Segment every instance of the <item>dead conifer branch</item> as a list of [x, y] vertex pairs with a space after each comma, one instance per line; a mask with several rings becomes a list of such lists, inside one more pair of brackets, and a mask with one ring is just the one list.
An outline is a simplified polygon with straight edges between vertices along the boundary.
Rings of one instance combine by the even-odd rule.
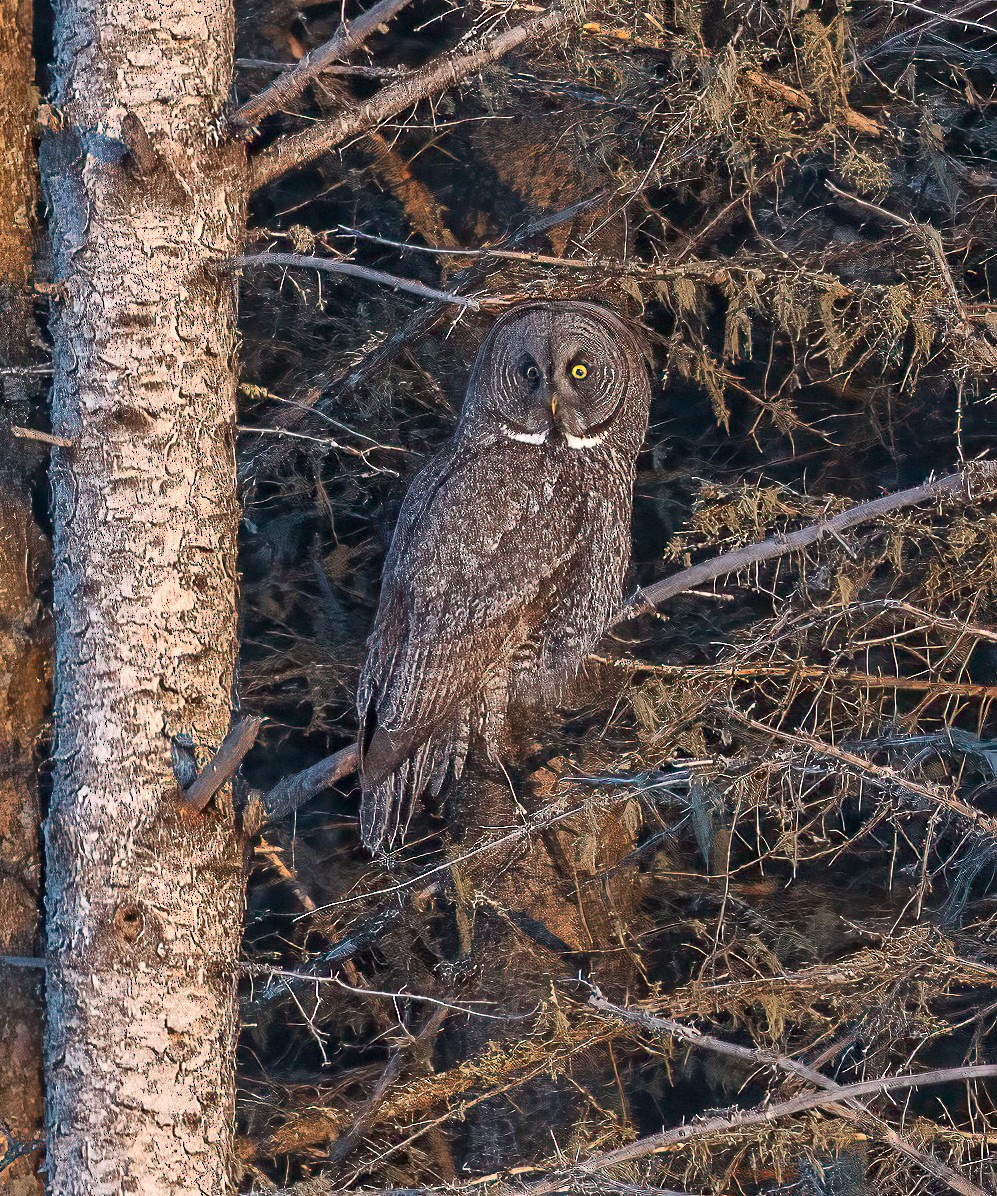
[[997, 685], [952, 681], [941, 678], [924, 678], [853, 672], [821, 666], [762, 664], [745, 664], [700, 666], [653, 664], [627, 659], [615, 659], [593, 655], [592, 659], [604, 664], [635, 672], [688, 678], [697, 677], [720, 680], [755, 680], [769, 678], [785, 678], [795, 681], [817, 681], [873, 689], [919, 692], [964, 697], [997, 698]]
[[738, 1111], [727, 1116], [710, 1117], [644, 1137], [616, 1149], [595, 1154], [577, 1165], [555, 1172], [540, 1180], [521, 1185], [508, 1184], [494, 1190], [493, 1196], [549, 1196], [575, 1183], [619, 1165], [677, 1149], [691, 1141], [770, 1124], [781, 1119], [828, 1106], [844, 1100], [949, 1083], [964, 1083], [974, 1079], [985, 1079], [997, 1076], [997, 1064], [939, 1069], [906, 1076], [885, 1076], [875, 1080], [840, 1086], [836, 1090], [805, 1093], [769, 1107]]
[[[681, 1041], [694, 1047], [736, 1059], [754, 1069], [772, 1068], [807, 1082], [830, 1093], [840, 1092], [843, 1086], [795, 1059], [758, 1048], [751, 1048], [728, 1042], [684, 1024], [611, 1003], [596, 990], [589, 996], [588, 1005], [599, 1013], [636, 1025], [653, 1037], [663, 1036]], [[984, 1190], [931, 1153], [921, 1150], [901, 1136], [889, 1125], [858, 1101], [853, 1099], [841, 1103], [836, 1102], [826, 1107], [849, 1120], [857, 1120], [896, 1150], [919, 1165], [926, 1173], [942, 1181], [961, 1196], [989, 1196]]]
[[[989, 988], [994, 977], [978, 964], [953, 956], [950, 944], [929, 927], [917, 926], [876, 947], [849, 955], [847, 962], [820, 963], [794, 972], [704, 987], [691, 982], [655, 1002], [655, 1013], [641, 1006], [629, 1006], [637, 1018], [645, 1012], [660, 1017], [656, 1009], [665, 1002], [670, 1018], [700, 1018], [721, 1014], [739, 1019], [759, 1001], [778, 1003], [792, 1021], [812, 1030], [823, 1024], [813, 1009], [813, 992], [821, 992], [841, 1020], [858, 1016], [861, 1010], [881, 1001], [882, 994], [896, 984], [898, 976], [939, 989], [950, 984]], [[609, 1018], [585, 1006], [571, 1006], [571, 1017], [561, 1020], [555, 1031], [529, 1035], [432, 1075], [407, 1082], [392, 1094], [377, 1112], [376, 1125], [406, 1125], [442, 1107], [442, 1111], [428, 1121], [417, 1120], [410, 1135], [395, 1143], [380, 1158], [404, 1151], [420, 1137], [505, 1092], [513, 1092], [540, 1074], [561, 1073], [571, 1067], [572, 1060], [621, 1038], [641, 1037], [641, 1027], [635, 1020]], [[342, 1128], [341, 1107], [318, 1109], [313, 1103], [301, 1115], [292, 1114], [274, 1136], [287, 1150], [321, 1146], [333, 1140]]]
[[955, 793], [921, 783], [891, 768], [877, 764], [855, 753], [800, 732], [794, 733], [775, 728], [735, 711], [730, 711], [731, 717], [744, 725], [784, 742], [806, 748], [816, 753], [843, 763], [869, 780], [889, 789], [905, 791], [953, 813], [966, 820], [997, 843], [997, 819], [962, 800]]
[[828, 181], [824, 184], [828, 191], [856, 207], [906, 229], [912, 233], [922, 242], [938, 268], [939, 273], [952, 300], [954, 308], [961, 313], [963, 309], [962, 300], [947, 260], [941, 238], [937, 230], [931, 226], [896, 214], [879, 205], [844, 191]]
[[516, 251], [488, 245], [476, 248], [429, 246], [397, 241], [343, 225], [338, 230], [343, 236], [359, 238], [406, 252], [421, 253], [439, 257], [478, 258], [490, 258], [520, 262], [530, 265], [547, 265], [573, 269], [598, 270], [612, 271], [620, 267], [621, 262], [608, 258], [569, 258], [525, 251]]
[[488, 38], [478, 49], [466, 54], [446, 55], [383, 89], [370, 99], [351, 108], [335, 119], [317, 124], [306, 130], [280, 138], [256, 157], [251, 164], [251, 186], [254, 191], [290, 170], [303, 165], [359, 133], [370, 130], [413, 105], [466, 79], [520, 46], [567, 29], [570, 20], [562, 10], [554, 9], [530, 21]]
[[293, 68], [279, 76], [263, 91], [243, 104], [230, 115], [228, 122], [230, 131], [251, 128], [294, 101], [325, 68], [355, 52], [382, 25], [390, 20], [412, 0], [380, 0], [351, 22], [341, 25], [332, 38], [303, 57]]
[[350, 262], [313, 256], [284, 253], [263, 253], [238, 257], [231, 264], [234, 269], [256, 266], [279, 266], [283, 268], [301, 268], [350, 277], [436, 301], [475, 310], [482, 306], [477, 300], [429, 287], [424, 284]]
[[308, 769], [283, 779], [266, 794], [264, 805], [268, 821], [278, 821], [292, 812], [323, 790], [356, 770], [358, 762], [357, 746], [353, 744], [322, 760]]
[[797, 530], [728, 552], [685, 569], [642, 590], [631, 605], [620, 613], [614, 625], [626, 621], [642, 608], [655, 607], [681, 593], [727, 575], [801, 551], [828, 537], [837, 537], [857, 526], [914, 505], [942, 500], [972, 502], [992, 490], [997, 471], [991, 462], [980, 462], [972, 467], [917, 486], [854, 505], [828, 519], [815, 522]]

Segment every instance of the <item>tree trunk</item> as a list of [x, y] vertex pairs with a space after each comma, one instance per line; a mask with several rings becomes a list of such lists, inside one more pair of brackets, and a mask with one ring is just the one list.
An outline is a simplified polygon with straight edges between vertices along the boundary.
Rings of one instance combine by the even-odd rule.
[[234, 1101], [235, 985], [243, 909], [243, 852], [227, 796], [202, 816], [184, 812], [171, 766], [171, 737], [185, 733], [209, 751], [228, 729], [235, 649], [237, 512], [234, 460], [236, 345], [234, 286], [221, 265], [237, 251], [244, 225], [244, 149], [219, 145], [218, 120], [231, 80], [234, 29], [231, 0], [57, 0], [55, 108], [42, 162], [51, 221], [55, 272], [53, 429], [72, 444], [52, 451], [56, 633], [56, 748], [52, 803], [46, 829], [48, 944], [48, 1170], [51, 1193], [222, 1194], [230, 1190]]
[[[25, 463], [32, 451], [12, 440], [9, 425], [26, 422], [33, 308], [31, 291], [33, 220], [36, 193], [33, 142], [35, 108], [31, 35], [32, 15], [30, 0], [0, 5], [0, 343], [2, 412], [0, 416], [0, 669], [0, 955], [36, 955], [39, 925], [39, 808], [35, 748], [47, 711], [49, 646], [39, 614], [30, 565], [40, 538], [32, 514], [29, 471]], [[17, 1140], [30, 1141], [40, 1134], [42, 1111], [41, 1066], [41, 988], [38, 972], [0, 966], [0, 1124]], [[34, 1157], [29, 1155], [0, 1173], [0, 1191], [6, 1196], [31, 1196], [42, 1191]]]

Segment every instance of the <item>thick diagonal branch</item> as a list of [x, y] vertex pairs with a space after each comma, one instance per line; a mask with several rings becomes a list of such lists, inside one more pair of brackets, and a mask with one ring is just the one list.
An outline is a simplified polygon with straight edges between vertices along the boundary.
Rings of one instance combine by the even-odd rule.
[[561, 10], [553, 10], [533, 20], [507, 30], [485, 40], [479, 48], [466, 54], [448, 54], [379, 91], [371, 98], [348, 109], [335, 119], [316, 124], [303, 131], [280, 138], [256, 157], [251, 165], [251, 187], [256, 190], [289, 170], [304, 165], [356, 135], [371, 129], [424, 99], [466, 79], [520, 46], [566, 29], [570, 20]]
[[308, 85], [328, 66], [347, 57], [361, 47], [376, 30], [409, 4], [412, 0], [381, 0], [350, 23], [342, 24], [330, 39], [303, 57], [293, 69], [278, 77], [263, 91], [242, 105], [231, 114], [228, 121], [230, 131], [252, 128], [299, 97]]
[[706, 1118], [642, 1137], [617, 1149], [594, 1153], [577, 1165], [555, 1172], [531, 1183], [506, 1185], [493, 1190], [493, 1196], [545, 1196], [569, 1189], [589, 1177], [602, 1174], [610, 1168], [677, 1148], [686, 1142], [764, 1125], [811, 1110], [863, 1097], [948, 1083], [960, 1083], [997, 1076], [997, 1065], [976, 1065], [930, 1071], [915, 1075], [889, 1076], [849, 1085], [835, 1086], [834, 1090], [804, 1093], [777, 1104]]

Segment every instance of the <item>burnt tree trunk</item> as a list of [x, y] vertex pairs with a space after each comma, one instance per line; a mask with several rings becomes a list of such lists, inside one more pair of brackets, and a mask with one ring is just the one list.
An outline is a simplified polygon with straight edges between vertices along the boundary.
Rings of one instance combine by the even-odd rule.
[[[33, 139], [35, 109], [31, 0], [17, 0], [0, 6], [0, 351], [0, 443], [4, 444], [0, 460], [0, 955], [36, 955], [40, 902], [39, 807], [35, 751], [49, 703], [49, 648], [33, 584], [35, 550], [41, 540], [32, 515], [29, 468], [32, 451], [11, 437], [10, 426], [26, 422], [30, 389], [33, 305], [31, 296], [33, 220], [36, 193]], [[41, 1061], [41, 986], [38, 972], [0, 966], [0, 1123], [22, 1144], [40, 1133], [42, 1114]], [[31, 1196], [42, 1191], [34, 1157], [28, 1155], [0, 1173], [0, 1191], [7, 1196]]]
[[236, 503], [234, 455], [236, 372], [235, 292], [223, 263], [238, 251], [244, 224], [245, 148], [220, 144], [219, 119], [231, 82], [234, 37], [232, 0], [57, 0], [54, 114], [42, 158], [53, 245], [54, 432], [72, 442], [52, 455], [56, 664], [54, 789], [46, 831], [48, 943], [48, 1172], [51, 1193], [221, 1194], [230, 1191], [234, 1102], [235, 986], [244, 900], [243, 851], [227, 797], [201, 816], [184, 812], [171, 764], [171, 738], [186, 734], [208, 750], [228, 729], [236, 640]]

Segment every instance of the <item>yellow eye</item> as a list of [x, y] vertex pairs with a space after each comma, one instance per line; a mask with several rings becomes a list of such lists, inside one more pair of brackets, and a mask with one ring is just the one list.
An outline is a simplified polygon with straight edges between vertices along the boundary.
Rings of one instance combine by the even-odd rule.
[[570, 373], [571, 377], [577, 380], [581, 380], [587, 377], [588, 371], [588, 367], [584, 364], [579, 362], [570, 367]]

